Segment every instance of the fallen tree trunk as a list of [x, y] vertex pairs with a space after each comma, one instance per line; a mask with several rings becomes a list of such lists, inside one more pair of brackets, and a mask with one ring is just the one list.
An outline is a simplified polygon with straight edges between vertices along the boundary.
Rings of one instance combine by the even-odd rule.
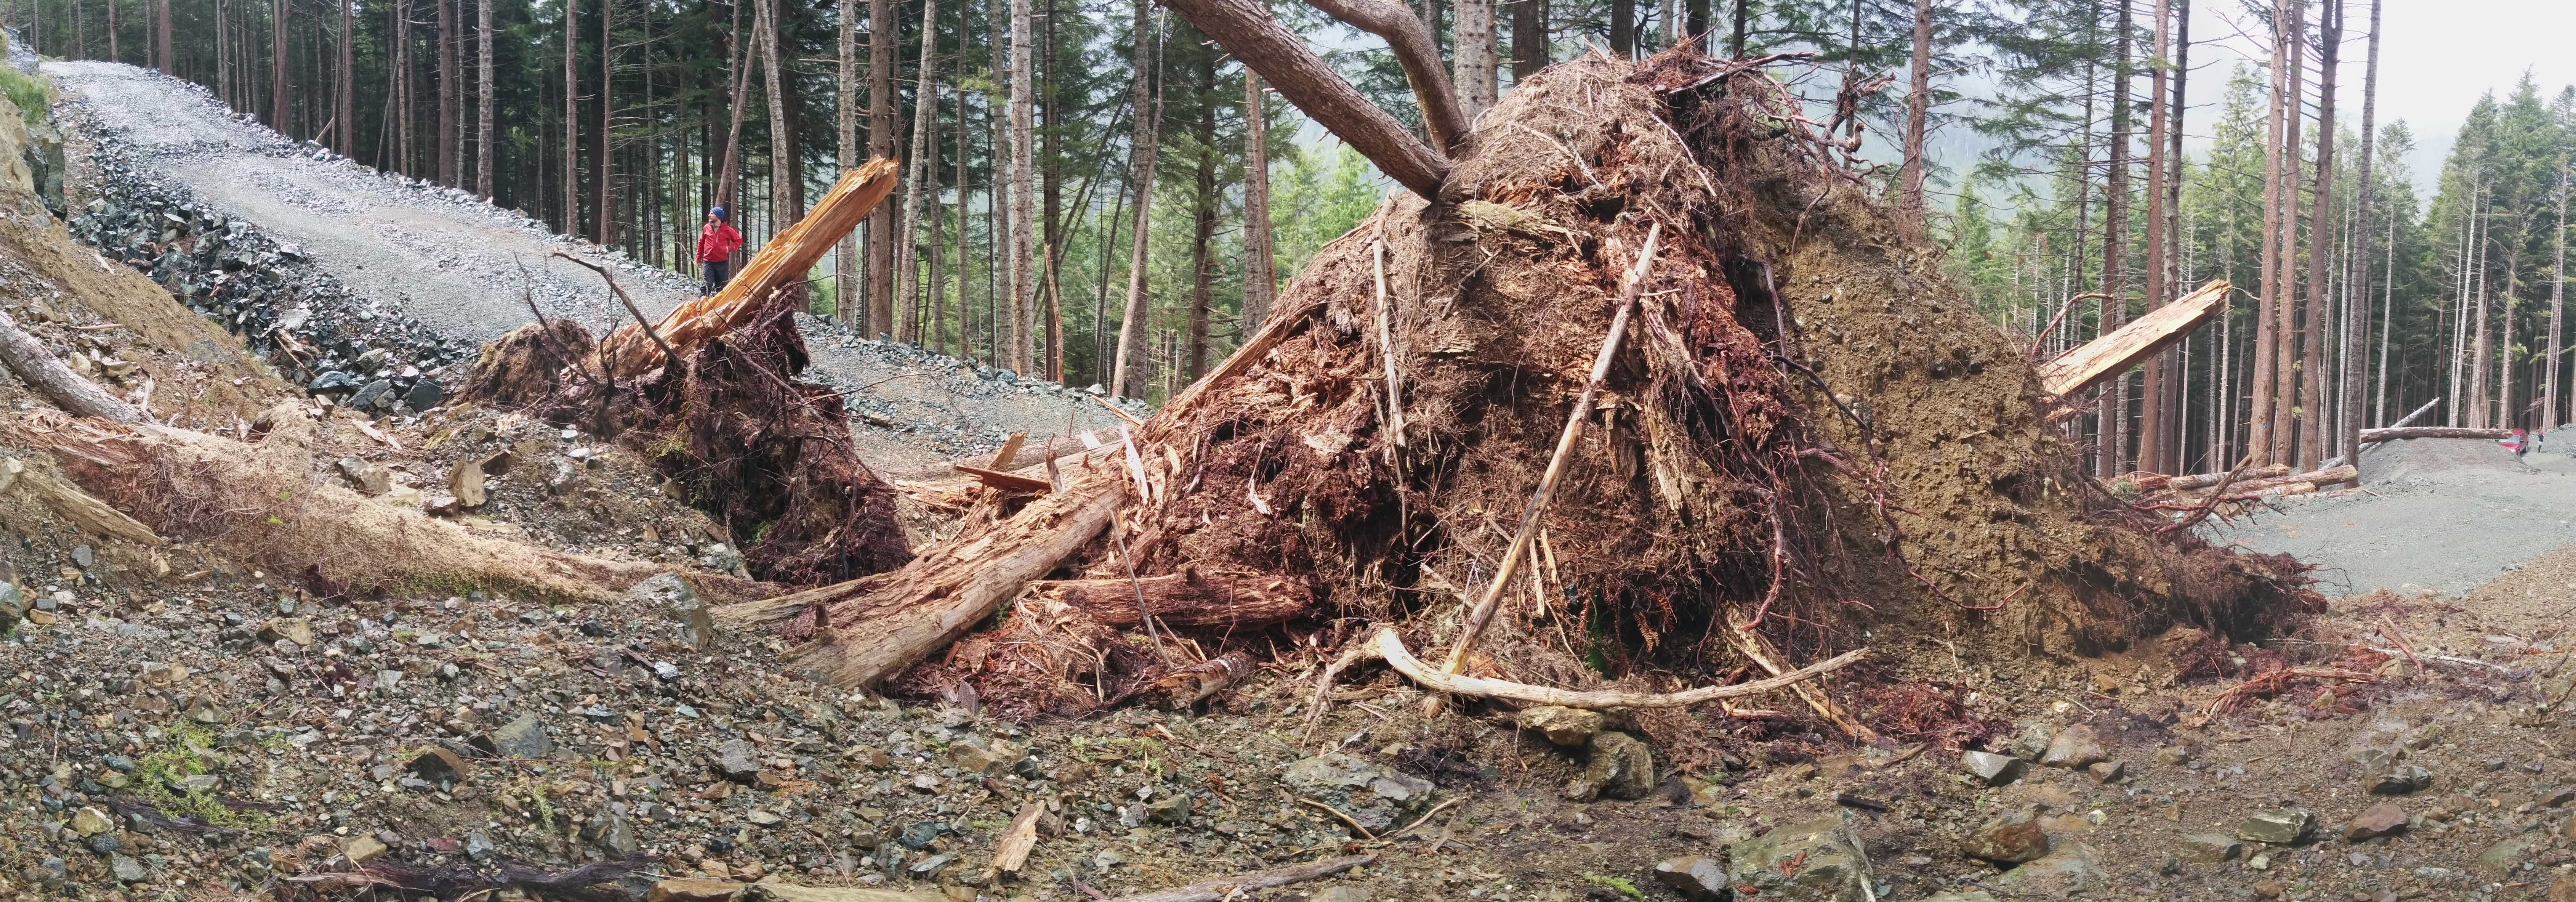
[[2388, 428], [2361, 430], [2359, 440], [2364, 444], [2391, 440], [2437, 438], [2454, 439], [2502, 439], [2512, 437], [2511, 429], [2486, 429], [2451, 427], [2392, 427]]
[[62, 518], [92, 534], [150, 546], [162, 545], [162, 539], [149, 528], [68, 482], [36, 468], [28, 468], [18, 459], [0, 457], [0, 495], [15, 491], [35, 498]]
[[2171, 343], [2183, 339], [2223, 308], [2232, 287], [2225, 279], [2213, 280], [2189, 295], [2150, 312], [2111, 333], [2072, 350], [2035, 368], [2043, 391], [2062, 400], [2075, 397], [2096, 384], [2124, 372]]
[[0, 312], [0, 363], [56, 406], [75, 415], [125, 423], [143, 422], [145, 418], [140, 411], [70, 369], [5, 312]]
[[[2351, 465], [2346, 464], [2319, 470], [2262, 479], [2240, 479], [2228, 486], [2226, 490], [2231, 497], [2299, 483], [2322, 485], [2353, 481], [2358, 478], [2357, 469]], [[2187, 500], [2199, 500], [2186, 494]]]
[[[50, 453], [84, 491], [149, 530], [131, 539], [152, 535], [202, 542], [244, 562], [282, 573], [315, 573], [333, 583], [364, 589], [424, 586], [474, 586], [545, 598], [595, 602], [616, 601], [637, 582], [666, 571], [664, 566], [563, 553], [549, 548], [476, 534], [455, 522], [429, 517], [417, 508], [370, 499], [317, 474], [311, 448], [315, 426], [290, 402], [261, 416], [269, 431], [258, 443], [146, 423], [83, 434], [15, 429], [9, 437]], [[771, 595], [768, 585], [714, 574], [692, 574], [690, 578], [716, 602]]]
[[[824, 601], [814, 640], [790, 653], [792, 661], [836, 686], [872, 688], [947, 644], [994, 613], [1004, 601], [1016, 596], [1032, 581], [1050, 572], [1099, 534], [1125, 496], [1122, 485], [1107, 471], [1101, 471], [1064, 492], [1042, 497], [975, 536], [960, 536], [943, 548], [915, 559], [889, 576], [862, 578], [881, 581], [864, 593], [832, 595], [833, 586], [802, 593]], [[775, 614], [781, 602], [772, 599], [753, 609]]]
[[686, 302], [663, 318], [649, 334], [639, 324], [620, 327], [601, 343], [598, 355], [604, 367], [622, 379], [643, 374], [666, 363], [663, 342], [675, 353], [687, 355], [719, 336], [766, 313], [778, 290], [803, 281], [806, 273], [895, 190], [899, 167], [894, 161], [878, 158], [844, 175], [807, 216], [772, 238], [717, 295]]
[[1045, 581], [1031, 584], [1033, 596], [1039, 600], [1059, 602], [1080, 610], [1102, 625], [1124, 628], [1142, 625], [1136, 600], [1140, 592], [1153, 616], [1162, 625], [1187, 629], [1265, 629], [1311, 612], [1315, 603], [1310, 589], [1301, 581], [1256, 574], [1183, 572], [1131, 579], [1122, 578]]
[[[2178, 492], [2210, 488], [2227, 479], [2229, 474], [2225, 472], [2173, 476], [2164, 487]], [[2236, 477], [2240, 483], [2289, 475], [2291, 467], [2286, 464], [2273, 464], [2261, 467], [2249, 468]]]

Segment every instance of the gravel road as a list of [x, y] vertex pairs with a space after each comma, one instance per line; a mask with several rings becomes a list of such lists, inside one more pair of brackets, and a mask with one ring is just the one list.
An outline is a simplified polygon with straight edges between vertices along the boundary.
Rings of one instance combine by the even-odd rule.
[[2520, 458], [2488, 440], [2420, 439], [2375, 444], [2363, 453], [2363, 489], [2288, 499], [2278, 507], [2207, 531], [2212, 539], [2267, 553], [2290, 553], [2319, 567], [2320, 588], [2334, 596], [2357, 595], [2384, 588], [2410, 595], [2430, 590], [2458, 598], [2576, 539], [2569, 512], [2576, 509], [2576, 458], [2560, 451], [2536, 451]]
[[[295, 246], [353, 291], [459, 342], [486, 343], [529, 321], [528, 295], [551, 317], [567, 317], [599, 330], [631, 319], [594, 273], [548, 255], [561, 251], [609, 266], [646, 314], [659, 317], [693, 295], [694, 282], [585, 242], [553, 234], [541, 223], [483, 202], [465, 192], [385, 174], [236, 116], [200, 87], [142, 68], [104, 62], [46, 62], [42, 68], [85, 112], [95, 140], [118, 143], [139, 166], [188, 189], [210, 206]], [[863, 340], [830, 323], [803, 317], [814, 361], [808, 376], [847, 393], [864, 455], [880, 469], [907, 469], [990, 449], [1011, 431], [1029, 431], [1036, 437], [1114, 427], [1119, 421], [1077, 391], [899, 345]]]

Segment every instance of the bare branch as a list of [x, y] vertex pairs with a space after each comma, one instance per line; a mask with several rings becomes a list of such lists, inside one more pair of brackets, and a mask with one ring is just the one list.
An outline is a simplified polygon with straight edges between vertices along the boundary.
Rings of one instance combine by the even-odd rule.
[[1376, 35], [1388, 42], [1404, 71], [1421, 112], [1434, 148], [1445, 153], [1467, 134], [1470, 127], [1441, 58], [1438, 45], [1425, 23], [1406, 6], [1386, 0], [1308, 0], [1309, 4], [1344, 23]]
[[1257, 0], [1159, 0], [1275, 86], [1282, 96], [1375, 163], [1381, 171], [1425, 198], [1435, 197], [1450, 168], [1445, 156], [1416, 138], [1385, 111], [1375, 106], [1322, 60]]

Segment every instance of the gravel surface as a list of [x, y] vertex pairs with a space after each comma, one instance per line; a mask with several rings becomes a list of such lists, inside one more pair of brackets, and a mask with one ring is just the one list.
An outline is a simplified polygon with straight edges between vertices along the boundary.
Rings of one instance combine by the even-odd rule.
[[[46, 62], [42, 68], [81, 110], [71, 123], [152, 177], [184, 190], [217, 215], [248, 222], [266, 237], [346, 287], [354, 305], [387, 310], [465, 346], [493, 340], [529, 321], [529, 296], [551, 317], [572, 318], [598, 332], [631, 319], [595, 274], [548, 255], [561, 251], [609, 266], [647, 314], [659, 317], [693, 295], [694, 281], [585, 242], [550, 233], [544, 224], [454, 190], [376, 171], [308, 142], [299, 143], [233, 114], [198, 86], [129, 65], [98, 62]], [[799, 320], [813, 347], [809, 377], [847, 393], [863, 456], [880, 469], [908, 469], [989, 450], [1014, 431], [1041, 437], [1116, 426], [1119, 420], [1075, 390], [896, 344], [866, 341], [837, 324], [805, 316]]]
[[2561, 451], [2539, 451], [2520, 457], [2487, 440], [2418, 439], [2374, 445], [2363, 454], [2363, 490], [2294, 497], [2276, 507], [2207, 530], [2212, 539], [2267, 553], [2290, 553], [2318, 566], [2322, 589], [2333, 595], [2358, 595], [2385, 588], [2408, 596], [2431, 590], [2457, 598], [2575, 539], [2576, 527], [2565, 512], [2576, 507], [2576, 459]]

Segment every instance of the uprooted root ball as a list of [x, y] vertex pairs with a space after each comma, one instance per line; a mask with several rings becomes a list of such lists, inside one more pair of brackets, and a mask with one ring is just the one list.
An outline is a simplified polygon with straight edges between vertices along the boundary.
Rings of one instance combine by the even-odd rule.
[[[1732, 665], [1719, 632], [1740, 621], [1801, 658], [1921, 633], [2014, 653], [2087, 654], [2118, 647], [2179, 621], [2244, 635], [2312, 602], [2295, 562], [2244, 557], [2161, 535], [2091, 486], [2016, 341], [1982, 318], [1937, 274], [1937, 252], [1905, 231], [1802, 124], [1770, 75], [1677, 51], [1641, 65], [1594, 57], [1549, 68], [1484, 115], [1435, 201], [1404, 193], [1316, 256], [1278, 303], [1246, 366], [1172, 404], [1144, 428], [1145, 497], [1124, 510], [1126, 553], [1104, 537], [1079, 564], [1089, 578], [1125, 578], [1125, 559], [1147, 577], [1195, 566], [1301, 579], [1329, 614], [1403, 625], [1414, 648], [1439, 648], [1456, 634], [1464, 599], [1486, 588], [1542, 474], [1651, 225], [1663, 228], [1639, 309], [1535, 545], [1475, 666], [1529, 682], [1580, 683], [1649, 663], [1707, 674]], [[967, 669], [995, 675], [1033, 670], [996, 654]], [[1376, 272], [1381, 244], [1388, 295], [1381, 307]]]

